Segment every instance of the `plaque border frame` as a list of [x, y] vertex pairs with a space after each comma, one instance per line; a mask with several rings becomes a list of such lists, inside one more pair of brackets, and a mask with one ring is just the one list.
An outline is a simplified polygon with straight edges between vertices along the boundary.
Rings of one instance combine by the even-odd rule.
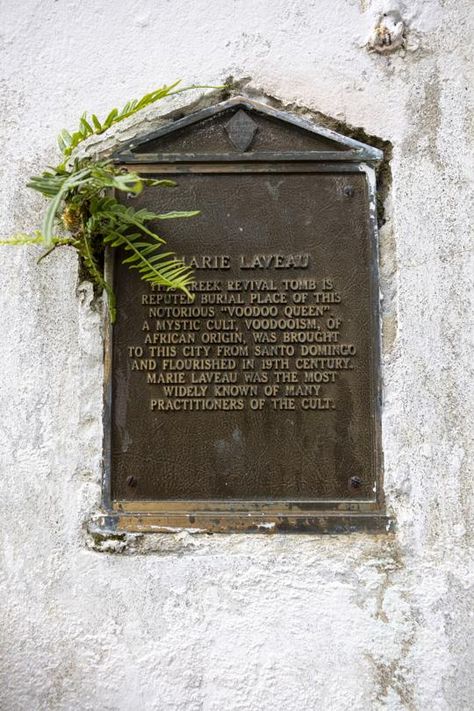
[[[369, 199], [370, 281], [371, 316], [370, 328], [373, 338], [371, 352], [371, 376], [372, 430], [374, 442], [372, 466], [375, 473], [375, 490], [373, 499], [359, 499], [206, 500], [113, 501], [111, 495], [112, 353], [113, 326], [107, 311], [104, 307], [104, 382], [102, 512], [95, 521], [95, 527], [104, 534], [116, 535], [122, 533], [174, 533], [184, 530], [194, 533], [260, 532], [329, 533], [335, 534], [362, 531], [377, 533], [393, 531], [394, 520], [386, 514], [383, 486], [383, 462], [381, 442], [381, 331], [378, 265], [379, 261], [376, 197], [376, 175], [374, 166], [384, 158], [381, 151], [292, 115], [271, 108], [244, 97], [237, 97], [179, 119], [137, 139], [115, 154], [115, 162], [140, 173], [181, 174], [218, 173], [301, 172], [361, 173], [365, 175]], [[219, 113], [229, 107], [239, 107], [265, 114], [338, 142], [347, 149], [336, 151], [313, 151], [267, 154], [248, 154], [231, 151], [227, 154], [133, 154], [131, 148]], [[106, 280], [113, 281], [113, 259], [109, 248], [105, 257]]]

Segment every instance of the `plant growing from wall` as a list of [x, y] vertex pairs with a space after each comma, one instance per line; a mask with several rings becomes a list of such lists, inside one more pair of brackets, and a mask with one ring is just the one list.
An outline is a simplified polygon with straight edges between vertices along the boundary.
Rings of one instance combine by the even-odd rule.
[[91, 135], [100, 135], [119, 122], [135, 114], [144, 108], [168, 96], [197, 88], [212, 88], [191, 86], [177, 89], [179, 81], [145, 95], [140, 99], [127, 102], [120, 112], [115, 107], [102, 123], [94, 113], [90, 117], [85, 113], [81, 116], [79, 128], [73, 133], [63, 130], [58, 138], [58, 144], [63, 156], [61, 163], [30, 179], [26, 186], [39, 192], [50, 201], [41, 228], [32, 235], [19, 234], [8, 240], [1, 240], [0, 244], [22, 245], [33, 244], [42, 245], [45, 249], [38, 262], [60, 246], [69, 245], [76, 249], [89, 277], [98, 289], [106, 291], [111, 321], [115, 321], [115, 299], [112, 287], [104, 278], [103, 255], [105, 247], [122, 248], [125, 262], [130, 268], [138, 270], [142, 279], [148, 282], [169, 288], [179, 289], [192, 298], [189, 288], [193, 279], [193, 271], [171, 251], [164, 251], [165, 241], [155, 230], [155, 223], [164, 220], [192, 217], [200, 213], [196, 210], [160, 213], [125, 206], [115, 197], [114, 192], [137, 195], [147, 186], [173, 187], [175, 183], [169, 180], [145, 179], [135, 172], [125, 171], [108, 161], [73, 157], [74, 150]]

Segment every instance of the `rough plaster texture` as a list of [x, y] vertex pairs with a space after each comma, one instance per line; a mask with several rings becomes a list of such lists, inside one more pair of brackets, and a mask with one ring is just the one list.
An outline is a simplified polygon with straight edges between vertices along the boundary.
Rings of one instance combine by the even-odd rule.
[[[380, 233], [384, 327], [383, 436], [387, 501], [398, 522], [396, 535], [335, 537], [170, 535], [154, 540], [154, 552], [134, 554], [134, 544], [115, 556], [89, 549], [83, 525], [97, 509], [100, 494], [102, 350], [100, 314], [91, 307], [91, 285], [78, 284], [77, 260], [70, 250], [58, 251], [37, 267], [37, 249], [3, 248], [0, 262], [2, 527], [0, 708], [10, 711], [41, 709], [200, 711], [272, 709], [467, 711], [473, 707], [472, 543], [473, 365], [472, 330], [474, 265], [470, 230], [469, 156], [470, 42], [473, 33], [472, 0], [422, 0], [372, 3], [367, 0], [195, 0], [191, 2], [84, 0], [26, 0], [20, 4], [2, 2], [0, 31], [2, 172], [1, 234], [37, 227], [43, 200], [24, 189], [25, 177], [57, 159], [53, 143], [59, 128], [73, 127], [84, 108], [100, 112], [178, 76], [190, 82], [218, 82], [230, 75], [251, 78], [246, 89], [356, 125], [393, 143], [392, 190], [386, 201], [386, 223]], [[404, 44], [392, 53], [378, 54], [365, 45], [386, 11], [403, 18]]]

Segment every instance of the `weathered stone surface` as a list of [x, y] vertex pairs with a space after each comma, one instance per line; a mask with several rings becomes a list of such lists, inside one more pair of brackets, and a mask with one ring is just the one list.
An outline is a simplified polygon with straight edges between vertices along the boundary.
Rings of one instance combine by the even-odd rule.
[[[101, 554], [86, 547], [83, 525], [96, 509], [100, 497], [102, 349], [99, 314], [90, 306], [91, 289], [78, 283], [75, 254], [59, 250], [37, 267], [35, 250], [2, 250], [0, 263], [2, 524], [0, 707], [10, 709], [154, 709], [161, 711], [288, 709], [427, 709], [466, 711], [472, 704], [472, 519], [473, 389], [472, 326], [473, 260], [470, 233], [468, 142], [469, 0], [419, 0], [403, 16], [407, 38], [405, 55], [368, 53], [365, 45], [375, 22], [369, 2], [261, 2], [247, 4], [194, 0], [178, 22], [176, 6], [164, 3], [94, 3], [74, 0], [68, 4], [48, 2], [5, 7], [2, 20], [2, 141], [1, 235], [36, 226], [42, 200], [24, 190], [25, 177], [55, 160], [54, 135], [65, 125], [72, 127], [85, 107], [101, 112], [178, 75], [196, 82], [251, 75], [250, 89], [328, 115], [391, 141], [393, 183], [380, 236], [384, 319], [384, 388], [383, 433], [386, 493], [398, 523], [397, 535], [384, 537], [194, 536], [189, 534], [88, 542], [123, 555]], [[121, 128], [119, 137], [129, 136], [138, 126]], [[157, 551], [147, 555], [130, 555], [145, 549]]]

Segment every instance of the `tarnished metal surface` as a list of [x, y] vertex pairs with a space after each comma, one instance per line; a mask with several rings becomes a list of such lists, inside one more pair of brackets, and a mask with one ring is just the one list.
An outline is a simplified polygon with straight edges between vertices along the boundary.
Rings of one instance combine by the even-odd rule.
[[[316, 126], [302, 117], [282, 112], [242, 97], [235, 97], [216, 106], [212, 106], [174, 121], [132, 141], [116, 153], [116, 161], [123, 164], [170, 163], [177, 163], [185, 161], [205, 162], [228, 161], [232, 162], [284, 160], [295, 161], [344, 161], [348, 162], [377, 161], [383, 158], [380, 150], [320, 126]], [[241, 125], [244, 115], [258, 127], [250, 143], [240, 145], [233, 142], [229, 135], [229, 125], [236, 121]]]
[[[201, 208], [200, 218], [163, 223], [159, 230], [196, 271], [195, 299], [192, 303], [179, 294], [151, 289], [117, 260], [113, 266], [119, 313], [112, 340], [111, 392], [107, 400], [111, 415], [111, 448], [106, 460], [105, 503], [118, 527], [127, 530], [166, 530], [191, 526], [210, 531], [239, 530], [345, 531], [383, 528], [378, 419], [378, 360], [377, 255], [375, 239], [374, 186], [371, 168], [352, 162], [298, 162], [289, 160], [253, 163], [222, 161], [220, 149], [215, 162], [176, 164], [179, 187], [171, 191], [150, 187], [132, 204], [160, 211]], [[156, 163], [160, 135], [178, 152], [196, 138], [163, 132], [140, 145], [150, 173], [170, 175], [174, 165]], [[272, 131], [272, 124], [260, 122], [257, 132], [239, 116], [236, 143], [253, 153], [252, 135]], [[228, 108], [224, 121], [218, 112], [213, 119], [230, 146]], [[278, 153], [281, 129], [272, 116], [276, 136], [272, 148]]]

